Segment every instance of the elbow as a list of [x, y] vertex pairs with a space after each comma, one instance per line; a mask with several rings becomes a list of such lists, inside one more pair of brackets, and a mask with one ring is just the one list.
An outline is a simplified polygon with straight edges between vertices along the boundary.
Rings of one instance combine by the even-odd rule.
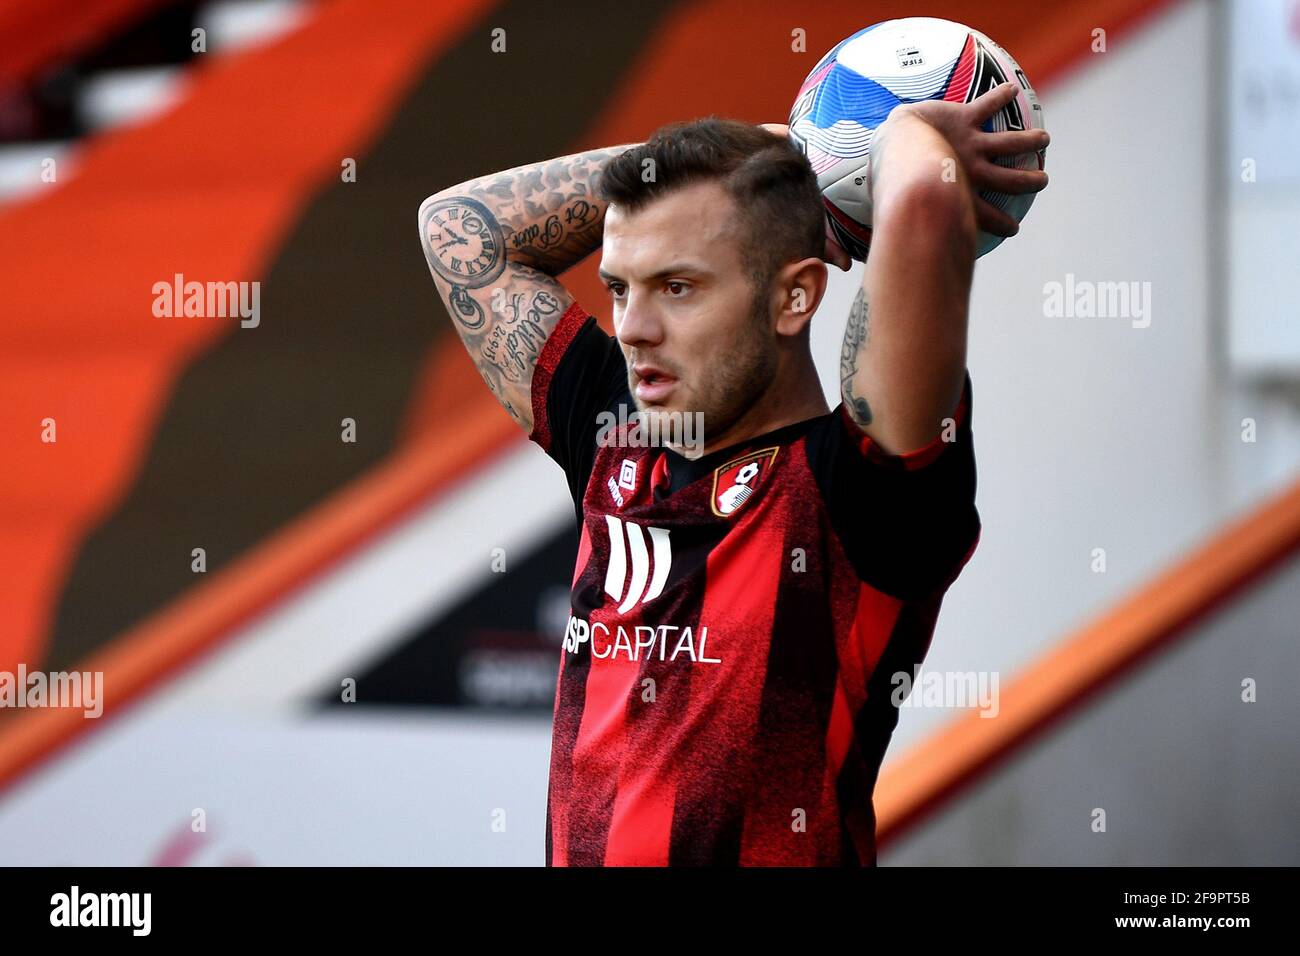
[[[940, 168], [931, 175], [914, 175], [884, 196], [873, 211], [873, 229], [877, 234], [886, 233], [899, 242], [920, 244], [924, 247], [943, 246], [962, 259], [974, 260], [978, 232], [973, 194], [964, 171], [955, 168], [950, 175], [943, 175], [946, 167], [940, 162]], [[959, 163], [956, 159], [944, 158], [946, 162]]]

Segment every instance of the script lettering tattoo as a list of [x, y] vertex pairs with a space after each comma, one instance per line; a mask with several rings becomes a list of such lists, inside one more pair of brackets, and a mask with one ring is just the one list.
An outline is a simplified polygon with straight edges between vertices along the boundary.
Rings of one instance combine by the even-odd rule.
[[578, 199], [564, 209], [562, 215], [551, 214], [541, 223], [534, 223], [508, 235], [511, 251], [521, 251], [535, 258], [540, 258], [555, 249], [562, 249], [566, 238], [576, 233], [589, 234], [592, 226], [598, 224], [603, 215], [596, 206], [584, 199]]
[[531, 251], [542, 250], [559, 242], [563, 235], [563, 229], [557, 216], [551, 214], [542, 225], [532, 224], [523, 229], [511, 234], [510, 241], [512, 248], [516, 250], [527, 249]]
[[842, 347], [841, 360], [841, 392], [850, 416], [860, 426], [866, 426], [872, 422], [872, 413], [866, 399], [853, 393], [853, 380], [856, 375], [859, 353], [869, 340], [869, 307], [864, 288], [859, 289], [850, 311]]
[[525, 306], [526, 293], [513, 293], [503, 312], [504, 318], [490, 329], [482, 348], [482, 357], [502, 372], [509, 382], [522, 382], [540, 354], [550, 327], [546, 321], [549, 317], [557, 317], [562, 312], [561, 303], [556, 297], [545, 291], [539, 291], [533, 295], [531, 302]]

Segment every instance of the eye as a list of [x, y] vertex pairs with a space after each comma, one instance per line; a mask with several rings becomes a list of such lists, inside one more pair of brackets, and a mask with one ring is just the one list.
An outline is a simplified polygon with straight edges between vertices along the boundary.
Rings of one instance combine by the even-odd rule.
[[623, 294], [624, 290], [623, 284], [618, 282], [607, 283], [607, 287], [612, 296], [617, 299]]
[[670, 281], [665, 284], [669, 290], [673, 297], [679, 297], [687, 291], [689, 287], [686, 283], [679, 281]]

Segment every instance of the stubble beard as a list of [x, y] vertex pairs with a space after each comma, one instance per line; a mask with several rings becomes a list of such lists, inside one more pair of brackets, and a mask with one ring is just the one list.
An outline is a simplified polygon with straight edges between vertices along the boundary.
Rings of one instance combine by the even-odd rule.
[[[748, 332], [737, 344], [735, 348], [718, 363], [722, 367], [703, 370], [703, 380], [686, 395], [688, 407], [668, 408], [658, 405], [646, 406], [632, 393], [644, 427], [656, 426], [664, 437], [674, 435], [674, 416], [680, 423], [685, 416], [703, 412], [703, 435], [696, 434], [697, 444], [693, 450], [687, 450], [687, 457], [694, 457], [713, 436], [722, 434], [739, 420], [766, 392], [776, 372], [778, 361], [776, 349], [767, 334], [766, 293], [755, 296], [751, 304]], [[679, 394], [685, 384], [679, 379]]]

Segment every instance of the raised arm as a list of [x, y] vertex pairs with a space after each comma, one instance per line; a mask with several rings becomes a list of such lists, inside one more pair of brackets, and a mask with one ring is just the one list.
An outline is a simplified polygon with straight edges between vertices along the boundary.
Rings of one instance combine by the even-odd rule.
[[1019, 229], [1014, 220], [975, 196], [973, 189], [985, 187], [1016, 193], [1040, 190], [1046, 185], [1046, 173], [1011, 169], [992, 163], [992, 155], [1031, 152], [1046, 146], [1047, 134], [1040, 130], [985, 133], [979, 125], [1016, 94], [1014, 84], [1006, 84], [967, 104], [928, 101], [896, 108], [876, 132], [871, 148], [872, 241], [859, 292], [851, 309], [841, 353], [841, 390], [844, 403], [857, 425], [884, 451], [898, 455], [922, 447], [943, 433], [944, 419], [952, 414], [960, 399], [965, 375], [969, 300], [978, 227], [1008, 237]]
[[463, 183], [426, 198], [419, 210], [420, 239], [436, 286], [457, 331], [482, 377], [504, 408], [527, 433], [533, 430], [531, 387], [534, 367], [543, 345], [573, 300], [557, 277], [601, 246], [605, 208], [595, 195], [594, 182], [600, 166], [633, 144], [574, 154], [514, 168]]

